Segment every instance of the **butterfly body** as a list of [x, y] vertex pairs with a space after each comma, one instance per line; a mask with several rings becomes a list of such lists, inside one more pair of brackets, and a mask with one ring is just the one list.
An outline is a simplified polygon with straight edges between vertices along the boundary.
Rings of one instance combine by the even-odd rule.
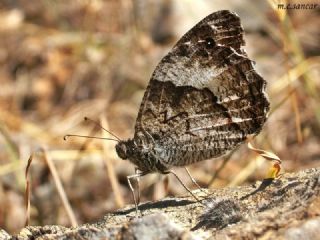
[[201, 21], [182, 37], [168, 54], [159, 63], [152, 76], [141, 104], [135, 127], [135, 135], [132, 139], [118, 143], [116, 149], [120, 158], [127, 159], [137, 166], [143, 172], [165, 172], [173, 166], [184, 166], [204, 160], [221, 156], [234, 149], [246, 140], [248, 136], [258, 134], [266, 120], [269, 104], [265, 90], [266, 81], [254, 70], [253, 63], [247, 56], [246, 52], [241, 48], [244, 44], [243, 33], [239, 17], [230, 11], [224, 10], [212, 14]]

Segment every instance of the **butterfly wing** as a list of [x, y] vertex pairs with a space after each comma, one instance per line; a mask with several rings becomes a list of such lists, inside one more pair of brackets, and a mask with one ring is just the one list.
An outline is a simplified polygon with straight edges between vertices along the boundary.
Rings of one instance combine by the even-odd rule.
[[171, 166], [182, 166], [199, 161], [220, 156], [233, 149], [241, 143], [250, 135], [259, 133], [265, 121], [269, 106], [265, 90], [266, 81], [255, 72], [252, 62], [241, 47], [245, 44], [243, 38], [243, 31], [238, 15], [225, 10], [211, 14], [201, 21], [182, 37], [169, 53], [163, 58], [154, 71], [144, 96], [137, 119], [135, 129], [135, 139], [145, 139], [144, 144], [149, 145], [151, 140], [155, 154], [159, 157], [161, 162]]

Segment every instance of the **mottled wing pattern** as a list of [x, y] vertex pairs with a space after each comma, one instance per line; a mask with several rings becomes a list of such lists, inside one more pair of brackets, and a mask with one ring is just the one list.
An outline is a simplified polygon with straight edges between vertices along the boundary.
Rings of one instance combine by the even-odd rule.
[[233, 149], [245, 140], [248, 135], [256, 134], [260, 131], [265, 120], [269, 105], [265, 91], [266, 81], [255, 72], [252, 62], [241, 48], [244, 44], [243, 33], [239, 17], [233, 13], [225, 10], [211, 14], [201, 21], [182, 37], [169, 53], [164, 57], [155, 69], [143, 99], [137, 119], [135, 130], [135, 139], [140, 139], [146, 147], [151, 140], [154, 150], [154, 154], [164, 163], [170, 166], [181, 166], [207, 159], [220, 156]]

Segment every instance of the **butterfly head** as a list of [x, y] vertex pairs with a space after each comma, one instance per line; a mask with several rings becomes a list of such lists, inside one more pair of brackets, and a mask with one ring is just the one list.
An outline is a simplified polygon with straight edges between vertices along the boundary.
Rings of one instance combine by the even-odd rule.
[[134, 150], [134, 145], [132, 140], [128, 140], [126, 141], [120, 141], [116, 146], [116, 151], [119, 157], [124, 160], [128, 159], [132, 154]]

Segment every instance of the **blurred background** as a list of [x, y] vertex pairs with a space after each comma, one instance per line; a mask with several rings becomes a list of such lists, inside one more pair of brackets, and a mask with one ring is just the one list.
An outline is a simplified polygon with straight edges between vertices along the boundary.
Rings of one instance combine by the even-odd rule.
[[[29, 156], [34, 153], [29, 171], [31, 225], [57, 224], [66, 226], [97, 221], [106, 213], [134, 203], [125, 176], [135, 173], [133, 165], [118, 158], [114, 149], [115, 142], [80, 138], [63, 139], [64, 134], [79, 134], [104, 137], [111, 136], [90, 122], [83, 122], [85, 115], [97, 121], [122, 139], [132, 138], [135, 121], [142, 96], [155, 66], [185, 32], [207, 15], [217, 10], [228, 9], [237, 12], [245, 29], [246, 49], [248, 54], [256, 63], [256, 69], [268, 82], [267, 90], [270, 96], [271, 106], [270, 116], [262, 132], [253, 142], [255, 147], [274, 152], [283, 160], [283, 171], [288, 172], [319, 166], [320, 154], [320, 71], [320, 41], [320, 8], [283, 10], [277, 8], [278, 1], [168, 0], [75, 0], [71, 1], [55, 0], [1, 0], [0, 8], [0, 227], [11, 233], [16, 233], [24, 226], [26, 217], [25, 202], [26, 177], [25, 172]], [[227, 161], [223, 158], [207, 161], [190, 166], [189, 170], [202, 187], [216, 188], [250, 183], [265, 178], [271, 163], [261, 159], [244, 144]], [[168, 196], [178, 196], [187, 194], [173, 176], [161, 176], [154, 174], [141, 178], [141, 201], [155, 200]], [[190, 188], [194, 188], [184, 169], [177, 169], [177, 173]], [[289, 2], [299, 4], [316, 3], [317, 1], [298, 0]], [[62, 204], [61, 198], [65, 194], [71, 209]], [[41, 149], [46, 148], [45, 155]]]

